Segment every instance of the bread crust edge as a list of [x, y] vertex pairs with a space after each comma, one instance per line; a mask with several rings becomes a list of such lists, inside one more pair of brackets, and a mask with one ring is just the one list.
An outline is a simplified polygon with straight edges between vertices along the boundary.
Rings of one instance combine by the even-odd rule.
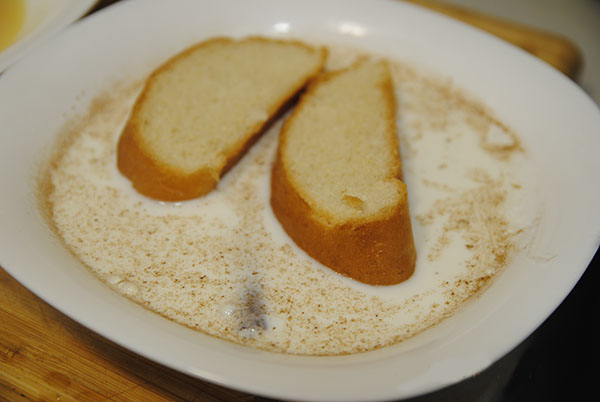
[[[272, 169], [270, 202], [273, 211], [283, 228], [296, 244], [312, 257], [326, 266], [343, 275], [369, 285], [393, 285], [407, 280], [414, 272], [416, 261], [416, 252], [408, 203], [406, 186], [402, 179], [402, 164], [398, 148], [399, 144], [396, 125], [396, 102], [393, 85], [387, 62], [383, 62], [387, 71], [387, 77], [380, 83], [382, 92], [386, 98], [388, 119], [389, 147], [394, 150], [395, 162], [390, 168], [390, 175], [388, 179], [397, 182], [399, 189], [399, 202], [391, 208], [381, 211], [375, 216], [366, 219], [333, 223], [337, 221], [322, 211], [313, 208], [314, 202], [299, 190], [285, 168], [284, 157], [287, 139], [287, 126], [302, 109], [303, 103], [302, 99], [282, 127], [275, 161]], [[344, 69], [323, 73], [310, 84], [303, 97], [309, 97], [320, 83], [327, 81], [351, 68]]]
[[200, 197], [209, 193], [216, 187], [222, 176], [230, 170], [244, 155], [248, 149], [252, 146], [279, 115], [282, 109], [289, 105], [296, 96], [323, 68], [328, 53], [326, 47], [312, 47], [295, 40], [285, 40], [255, 36], [250, 36], [239, 40], [243, 42], [252, 40], [261, 41], [266, 41], [296, 45], [320, 53], [321, 61], [319, 66], [299, 81], [297, 85], [268, 111], [269, 118], [251, 129], [242, 141], [235, 144], [223, 153], [223, 162], [221, 166], [205, 167], [188, 174], [184, 173], [157, 160], [150, 155], [139, 138], [139, 132], [136, 119], [136, 110], [140, 108], [148, 89], [152, 85], [153, 77], [169, 69], [171, 65], [181, 58], [201, 47], [220, 42], [227, 43], [235, 41], [227, 37], [216, 37], [191, 46], [170, 58], [150, 74], [134, 106], [131, 114], [123, 130], [117, 146], [117, 167], [124, 176], [129, 179], [136, 191], [145, 196], [162, 201], [184, 201]]
[[[389, 215], [370, 221], [347, 222], [341, 225], [327, 226], [302, 198], [288, 178], [282, 163], [281, 157], [278, 152], [273, 168], [271, 180], [271, 202], [272, 210], [286, 232], [302, 250], [324, 265], [345, 276], [370, 285], [393, 285], [405, 281], [413, 274], [416, 261], [416, 254], [408, 205], [405, 197]], [[406, 195], [405, 185], [402, 183], [404, 191]]]

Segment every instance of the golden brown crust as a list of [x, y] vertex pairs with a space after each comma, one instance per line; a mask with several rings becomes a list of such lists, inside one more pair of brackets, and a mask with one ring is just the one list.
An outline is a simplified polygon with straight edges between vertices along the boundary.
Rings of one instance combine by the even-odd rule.
[[271, 187], [271, 201], [272, 209], [282, 226], [299, 247], [320, 262], [341, 274], [367, 284], [376, 285], [390, 285], [399, 283], [409, 278], [414, 271], [416, 255], [408, 206], [407, 201], [400, 203], [390, 216], [384, 219], [367, 222], [352, 222], [339, 226], [329, 226], [322, 223], [294, 188], [282, 166], [279, 152], [273, 168]]
[[[416, 260], [416, 255], [405, 184], [401, 182], [401, 201], [390, 210], [383, 211], [377, 216], [367, 219], [348, 221], [341, 224], [329, 224], [337, 220], [311, 207], [312, 202], [304, 195], [286, 169], [284, 151], [288, 135], [287, 127], [290, 121], [301, 111], [303, 104], [302, 99], [282, 128], [276, 159], [273, 167], [271, 181], [271, 205], [274, 213], [284, 229], [297, 245], [318, 261], [341, 274], [370, 285], [393, 285], [408, 279], [414, 271]], [[382, 83], [388, 106], [387, 114], [390, 133], [389, 146], [396, 151], [396, 163], [390, 167], [390, 180], [401, 180], [402, 176], [395, 119], [396, 106], [391, 77]], [[323, 74], [310, 85], [304, 97], [310, 96], [316, 86], [340, 73], [336, 72]]]
[[[197, 44], [179, 53], [160, 66], [149, 76], [135, 105], [123, 131], [117, 147], [117, 166], [121, 173], [131, 181], [134, 188], [140, 193], [151, 198], [166, 201], [181, 201], [196, 198], [206, 194], [214, 189], [222, 176], [238, 161], [271, 122], [272, 118], [313, 78], [319, 73], [319, 69], [303, 79], [267, 113], [271, 118], [263, 123], [255, 125], [243, 139], [224, 151], [224, 164], [214, 169], [203, 168], [190, 174], [186, 174], [153, 158], [150, 151], [146, 150], [139, 130], [138, 111], [154, 81], [154, 77], [164, 71], [169, 69], [173, 63], [201, 47], [218, 42], [228, 43], [234, 41], [230, 38], [218, 37]], [[290, 43], [313, 50], [310, 46], [298, 41], [288, 41], [254, 36], [243, 39], [243, 41], [255, 40], [282, 43]], [[321, 55], [321, 68], [327, 56], [327, 48], [319, 48]]]
[[208, 170], [199, 170], [190, 175], [181, 174], [168, 166], [159, 164], [156, 160], [146, 154], [135, 138], [135, 129], [128, 125], [124, 130], [119, 141], [117, 149], [117, 165], [122, 174], [126, 176], [138, 192], [151, 198], [167, 201], [179, 201], [194, 198], [207, 193], [216, 187], [218, 180]]

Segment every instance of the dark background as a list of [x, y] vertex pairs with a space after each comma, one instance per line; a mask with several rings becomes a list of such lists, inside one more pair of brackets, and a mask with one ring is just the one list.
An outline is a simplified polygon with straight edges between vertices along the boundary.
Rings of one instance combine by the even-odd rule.
[[600, 252], [597, 251], [594, 258], [576, 286], [564, 301], [544, 323], [517, 348], [477, 376], [434, 393], [407, 400], [411, 402], [474, 401], [478, 402], [541, 401], [591, 401], [598, 400], [595, 381], [598, 381], [598, 349], [597, 342], [600, 341], [598, 330], [598, 294], [596, 272], [600, 267]]

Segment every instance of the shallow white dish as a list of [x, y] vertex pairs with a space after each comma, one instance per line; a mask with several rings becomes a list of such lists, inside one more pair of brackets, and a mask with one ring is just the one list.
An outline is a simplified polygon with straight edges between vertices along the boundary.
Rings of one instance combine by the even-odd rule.
[[58, 32], [85, 14], [99, 0], [25, 0], [25, 20], [22, 28], [15, 42], [7, 48], [0, 51], [0, 73], [26, 54], [42, 44]]
[[[597, 185], [600, 162], [594, 155], [600, 147], [600, 110], [581, 90], [550, 67], [519, 50], [471, 28], [404, 3], [383, 1], [282, 2], [273, 0], [208, 2], [194, 1], [131, 0], [106, 9], [71, 27], [0, 76], [0, 163], [2, 196], [0, 200], [0, 264], [14, 277], [53, 306], [102, 335], [142, 355], [190, 375], [249, 392], [286, 399], [318, 400], [359, 400], [396, 399], [426, 393], [474, 375], [504, 355], [532, 333], [563, 300], [587, 266], [600, 242], [600, 189]], [[476, 95], [505, 123], [514, 128], [533, 155], [544, 192], [545, 206], [534, 247], [538, 259], [517, 258], [482, 296], [439, 325], [406, 342], [369, 353], [337, 357], [305, 357], [282, 355], [242, 347], [187, 329], [146, 310], [111, 291], [70, 255], [53, 236], [38, 211], [35, 196], [35, 176], [40, 156], [64, 123], [88, 107], [90, 101], [113, 83], [143, 76], [168, 56], [201, 39], [217, 35], [240, 36], [249, 34], [280, 35], [333, 44], [348, 44], [408, 62], [451, 78], [461, 87]]]

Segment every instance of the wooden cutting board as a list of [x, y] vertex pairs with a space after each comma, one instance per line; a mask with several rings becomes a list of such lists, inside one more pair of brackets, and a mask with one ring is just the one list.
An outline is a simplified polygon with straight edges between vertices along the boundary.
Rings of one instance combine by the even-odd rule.
[[[182, 374], [141, 357], [88, 330], [44, 302], [26, 289], [0, 268], [0, 400], [17, 401], [91, 401], [202, 400], [259, 401], [265, 399], [220, 387]], [[568, 40], [559, 36], [476, 13], [465, 9], [428, 0], [407, 0], [453, 17], [478, 27], [509, 41], [542, 59], [572, 78], [576, 77], [582, 61], [581, 52]], [[97, 10], [116, 0], [100, 1]]]

